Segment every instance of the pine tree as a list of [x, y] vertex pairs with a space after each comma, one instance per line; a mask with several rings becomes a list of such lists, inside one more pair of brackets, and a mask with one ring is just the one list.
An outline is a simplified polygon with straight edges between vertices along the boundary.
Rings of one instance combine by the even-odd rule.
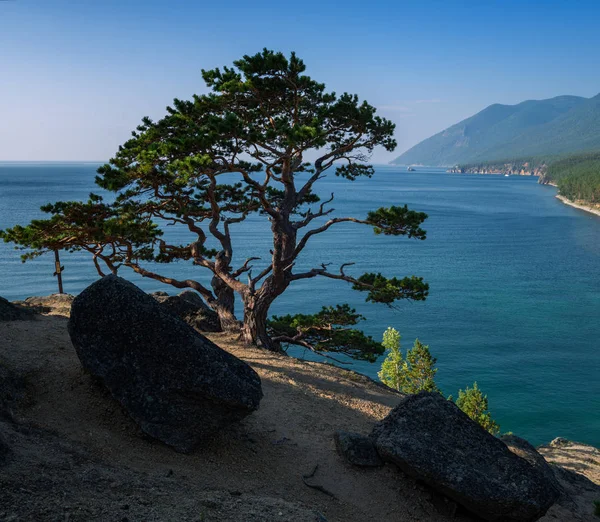
[[478, 423], [489, 432], [494, 435], [499, 434], [499, 425], [492, 419], [491, 414], [488, 410], [488, 400], [487, 395], [483, 395], [482, 391], [478, 387], [476, 381], [471, 388], [467, 387], [464, 391], [460, 390], [456, 401], [456, 405], [473, 420]]
[[404, 360], [400, 347], [400, 341], [401, 337], [398, 331], [393, 328], [388, 328], [384, 333], [382, 344], [387, 351], [387, 355], [378, 374], [382, 382], [390, 387], [402, 392], [412, 394], [422, 391], [439, 391], [434, 381], [437, 370], [435, 366], [437, 359], [431, 356], [428, 346], [424, 345], [417, 339], [414, 344], [413, 348], [408, 351]]
[[382, 364], [381, 369], [378, 375], [382, 382], [393, 389], [400, 390], [400, 375], [404, 363], [400, 347], [400, 343], [401, 337], [399, 332], [395, 328], [388, 327], [383, 336], [382, 346], [387, 350], [387, 355]]
[[412, 349], [407, 352], [405, 361], [400, 374], [400, 388], [403, 392], [412, 394], [424, 391], [434, 392], [439, 390], [434, 380], [437, 369], [435, 366], [437, 359], [432, 356], [427, 345], [423, 345], [417, 338]]
[[[24, 261], [57, 250], [89, 252], [99, 276], [128, 270], [179, 289], [193, 288], [219, 316], [223, 328], [239, 332], [245, 342], [278, 352], [288, 345], [298, 345], [319, 353], [329, 351], [373, 361], [385, 350], [353, 326], [363, 318], [346, 304], [327, 306], [315, 314], [286, 315], [269, 320], [271, 306], [289, 287], [307, 279], [322, 278], [351, 283], [353, 288], [364, 293], [366, 301], [392, 306], [405, 299], [421, 301], [427, 298], [429, 285], [419, 276], [388, 277], [376, 272], [350, 274], [352, 263], [339, 259], [338, 270], [332, 268], [333, 258], [313, 267], [297, 262], [309, 247], [321, 245], [327, 255], [327, 241], [314, 239], [346, 222], [369, 227], [376, 233], [393, 238], [426, 239], [426, 231], [420, 227], [428, 216], [398, 204], [371, 210], [362, 216], [335, 214], [334, 194], [320, 195], [323, 177], [333, 173], [342, 180], [371, 179], [376, 170], [366, 162], [377, 146], [391, 152], [396, 147], [394, 123], [377, 115], [375, 107], [348, 93], [338, 95], [306, 74], [306, 65], [294, 52], [289, 56], [266, 49], [257, 54], [244, 56], [230, 67], [202, 71], [207, 91], [188, 100], [176, 99], [159, 121], [145, 117], [129, 139], [119, 147], [112, 160], [98, 169], [97, 186], [113, 193], [108, 202], [93, 194], [87, 202], [58, 202], [42, 207], [50, 218], [0, 231], [0, 238], [26, 250]], [[272, 240], [268, 250], [254, 249], [244, 262], [239, 254], [234, 228], [257, 216]], [[174, 278], [172, 262], [187, 262], [199, 273], [183, 280]], [[181, 241], [164, 232], [172, 225], [179, 226]], [[237, 301], [243, 305], [243, 322], [238, 322], [234, 307]]]

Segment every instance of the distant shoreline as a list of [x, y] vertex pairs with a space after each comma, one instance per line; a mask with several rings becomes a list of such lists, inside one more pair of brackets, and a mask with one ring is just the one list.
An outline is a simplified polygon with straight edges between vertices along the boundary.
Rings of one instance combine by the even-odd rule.
[[556, 198], [565, 204], [573, 207], [587, 212], [595, 215], [600, 216], [600, 209], [593, 208], [588, 206], [582, 205], [571, 201], [565, 197], [560, 195], [556, 195]]

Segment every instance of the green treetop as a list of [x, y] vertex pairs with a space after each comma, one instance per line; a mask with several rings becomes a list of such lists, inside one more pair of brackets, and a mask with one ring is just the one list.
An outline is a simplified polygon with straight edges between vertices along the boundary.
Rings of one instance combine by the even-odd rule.
[[483, 395], [476, 382], [475, 382], [472, 388], [467, 387], [464, 391], [459, 389], [458, 397], [456, 401], [456, 405], [473, 420], [479, 423], [486, 430], [495, 435], [499, 433], [499, 425], [492, 419], [491, 414], [488, 410], [488, 400], [487, 395]]
[[387, 354], [382, 364], [381, 369], [378, 373], [380, 380], [385, 384], [393, 389], [400, 390], [400, 377], [404, 361], [400, 347], [401, 339], [400, 332], [389, 326], [383, 335], [382, 347], [386, 350]]
[[437, 372], [435, 366], [437, 359], [432, 356], [427, 345], [424, 345], [416, 338], [412, 349], [408, 350], [404, 364], [402, 368], [400, 384], [402, 390], [406, 393], [417, 393], [421, 391], [428, 391], [430, 392], [439, 391], [434, 379]]
[[398, 331], [393, 328], [388, 328], [384, 333], [382, 345], [388, 352], [378, 375], [385, 384], [404, 393], [414, 394], [423, 391], [439, 391], [435, 382], [435, 375], [438, 371], [435, 367], [437, 360], [431, 354], [428, 347], [416, 339], [412, 349], [408, 350], [404, 360], [400, 347], [401, 336]]

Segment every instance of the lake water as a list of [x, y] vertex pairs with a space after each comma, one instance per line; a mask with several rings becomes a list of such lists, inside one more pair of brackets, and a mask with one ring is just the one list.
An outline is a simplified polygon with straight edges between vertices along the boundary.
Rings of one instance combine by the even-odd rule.
[[[345, 223], [314, 239], [297, 268], [354, 262], [353, 275], [379, 270], [387, 275], [422, 275], [431, 285], [430, 297], [423, 303], [400, 303], [399, 310], [364, 303], [364, 296], [342, 282], [318, 279], [299, 281], [274, 304], [273, 313], [316, 312], [322, 305], [349, 302], [368, 318], [361, 327], [378, 339], [388, 325], [401, 331], [405, 351], [417, 337], [428, 345], [438, 360], [438, 383], [445, 393], [456, 395], [458, 389], [476, 381], [489, 397], [491, 410], [503, 431], [512, 431], [538, 445], [560, 436], [600, 446], [600, 218], [559, 203], [552, 187], [538, 185], [535, 178], [445, 174], [442, 170], [425, 169], [411, 173], [389, 166], [379, 167], [373, 179], [347, 182], [331, 176], [321, 182], [319, 194], [336, 193], [335, 213], [363, 217], [369, 209], [400, 203], [429, 214], [427, 241], [375, 236], [369, 228]], [[93, 186], [96, 164], [0, 164], [0, 229], [40, 217], [39, 206], [50, 201], [86, 198]], [[0, 295], [11, 300], [56, 292], [53, 261], [50, 255], [22, 265], [11, 245], [0, 244]], [[269, 239], [265, 231], [265, 218], [258, 217], [238, 226], [235, 232], [236, 258], [242, 262], [247, 255], [268, 255]], [[66, 292], [77, 293], [97, 278], [88, 256], [62, 254]], [[179, 264], [165, 268], [175, 275], [207, 280], [202, 268]], [[169, 286], [121, 272], [146, 290], [170, 290]], [[375, 378], [380, 364], [355, 363], [352, 368]], [[184, 239], [184, 231], [175, 229], [169, 233]]]

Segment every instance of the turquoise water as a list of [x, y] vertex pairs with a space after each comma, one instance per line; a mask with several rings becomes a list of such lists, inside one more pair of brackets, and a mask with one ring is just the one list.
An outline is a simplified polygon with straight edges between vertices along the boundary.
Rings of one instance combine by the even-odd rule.
[[[504, 431], [513, 431], [538, 445], [558, 435], [600, 446], [600, 218], [559, 203], [552, 187], [539, 186], [533, 178], [445, 174], [442, 170], [426, 170], [410, 173], [388, 166], [378, 168], [374, 179], [349, 183], [331, 176], [320, 183], [321, 195], [336, 192], [336, 214], [364, 216], [367, 210], [386, 205], [407, 203], [413, 209], [428, 212], [428, 239], [423, 242], [376, 236], [366, 228], [346, 223], [315, 239], [297, 268], [354, 261], [353, 274], [377, 270], [389, 275], [421, 275], [432, 285], [429, 299], [421, 303], [401, 303], [399, 310], [364, 303], [364, 297], [344, 283], [317, 279], [300, 281], [276, 302], [273, 313], [317, 311], [321, 305], [349, 302], [369, 319], [361, 326], [377, 338], [388, 325], [401, 330], [405, 349], [418, 337], [427, 344], [438, 359], [438, 382], [447, 395], [476, 381], [488, 395], [492, 412]], [[96, 164], [0, 165], [0, 229], [40, 216], [39, 205], [50, 201], [85, 198], [92, 189]], [[10, 245], [0, 244], [0, 295], [10, 299], [56, 292], [51, 256], [23, 265]], [[261, 216], [240, 226], [235, 232], [238, 259], [243, 261], [246, 255], [268, 255], [269, 241]], [[63, 255], [65, 290], [76, 294], [97, 277], [88, 257], [77, 255]], [[180, 263], [168, 269], [178, 276], [205, 278], [201, 269]], [[122, 272], [147, 290], [166, 289], [161, 284]], [[356, 363], [353, 368], [376, 378], [378, 364]], [[175, 228], [169, 234], [184, 237], [184, 231]]]

